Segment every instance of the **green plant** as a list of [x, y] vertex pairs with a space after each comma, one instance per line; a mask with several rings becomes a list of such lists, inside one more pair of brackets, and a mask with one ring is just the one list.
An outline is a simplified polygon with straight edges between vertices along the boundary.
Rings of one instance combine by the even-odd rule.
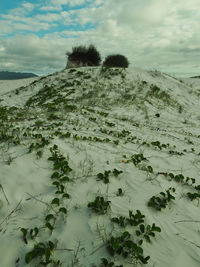
[[117, 194], [115, 195], [119, 196], [123, 196], [124, 194], [122, 188], [118, 188]]
[[27, 240], [28, 236], [33, 240], [34, 239], [35, 239], [39, 232], [39, 230], [36, 226], [35, 228], [28, 230], [30, 229], [22, 228], [20, 229], [23, 234], [23, 239], [26, 244], [29, 242]]
[[163, 208], [166, 208], [167, 205], [170, 201], [175, 199], [175, 198], [171, 193], [171, 192], [175, 192], [175, 188], [171, 188], [171, 186], [168, 190], [167, 189], [165, 194], [165, 192], [161, 192], [157, 195], [152, 197], [151, 198], [148, 202], [148, 206], [151, 207], [152, 207], [159, 211]]
[[179, 156], [184, 155], [184, 153], [176, 151], [171, 150], [170, 149], [169, 154], [174, 155], [181, 155]]
[[133, 214], [133, 211], [129, 210], [129, 217], [127, 218], [122, 216], [118, 217], [113, 217], [111, 220], [111, 221], [116, 223], [120, 225], [121, 226], [125, 227], [126, 225], [137, 226], [140, 224], [144, 222], [144, 220], [145, 216], [139, 211], [141, 210], [136, 210], [136, 214]]
[[88, 205], [88, 207], [92, 209], [94, 211], [99, 214], [105, 214], [107, 211], [110, 205], [110, 201], [105, 201], [103, 197], [99, 196], [97, 196], [93, 202], [89, 202]]
[[109, 183], [109, 175], [111, 171], [109, 170], [107, 171], [105, 171], [103, 175], [103, 173], [98, 173], [97, 176], [98, 179], [103, 181], [105, 184]]
[[200, 198], [200, 194], [198, 193], [192, 193], [188, 192], [187, 194], [188, 198], [192, 201], [195, 199]]
[[[36, 138], [34, 143], [31, 143], [31, 145], [29, 147], [28, 153], [31, 153], [34, 149], [37, 150], [46, 146], [49, 145], [50, 141], [44, 137], [43, 138], [42, 134], [34, 134], [36, 135], [31, 135], [35, 138]], [[37, 153], [38, 158], [39, 157], [42, 156], [42, 152], [41, 149], [39, 153]]]
[[115, 125], [115, 124], [111, 122], [105, 121], [106, 124], [110, 127], [114, 127]]
[[147, 242], [151, 242], [151, 237], [155, 237], [155, 232], [161, 232], [161, 228], [155, 225], [155, 223], [153, 223], [152, 226], [148, 225], [147, 224], [146, 228], [144, 224], [140, 224], [139, 229], [140, 230], [136, 230], [136, 235], [141, 237], [142, 235], [143, 237]]
[[110, 263], [106, 258], [102, 258], [101, 261], [102, 261], [99, 267], [123, 267], [123, 265], [115, 265], [115, 263], [110, 261]]
[[33, 250], [27, 253], [26, 253], [25, 257], [25, 261], [27, 264], [31, 262], [33, 259], [38, 258], [39, 258], [40, 262], [39, 263], [40, 265], [45, 266], [53, 262], [51, 258], [52, 253], [56, 246], [55, 245], [52, 241], [47, 241], [49, 242], [43, 243], [41, 242], [35, 245], [34, 246]]
[[[104, 175], [103, 173], [98, 173], [97, 176], [98, 180], [102, 180], [105, 184], [109, 183], [109, 175], [111, 172], [111, 170], [107, 170], [109, 171], [104, 171]], [[116, 177], [120, 174], [124, 172], [122, 171], [120, 171], [116, 169], [115, 168], [112, 172], [115, 177]]]
[[129, 257], [130, 256], [137, 260], [140, 260], [143, 264], [147, 264], [149, 259], [150, 259], [150, 256], [144, 257], [143, 254], [143, 249], [130, 239], [131, 235], [127, 230], [119, 236], [115, 237], [112, 236], [107, 242], [107, 248], [109, 253], [113, 256], [117, 254], [117, 255], [121, 255], [125, 258]]
[[195, 178], [186, 177], [185, 179], [184, 175], [180, 174], [174, 175], [173, 173], [169, 173], [168, 176], [173, 180], [178, 183], [183, 183], [189, 185], [194, 185], [196, 181]]
[[117, 54], [113, 55], [110, 55], [106, 57], [103, 63], [103, 67], [115, 67], [124, 68], [128, 68], [129, 63], [127, 58], [125, 56]]
[[54, 145], [52, 149], [51, 147], [50, 150], [52, 154], [52, 156], [48, 158], [48, 160], [53, 161], [53, 168], [54, 170], [58, 170], [63, 174], [61, 175], [65, 175], [72, 171], [72, 170], [69, 166], [68, 162], [63, 155], [59, 154], [58, 150], [58, 146], [56, 145]]
[[143, 154], [135, 154], [133, 155], [132, 155], [130, 160], [126, 161], [129, 162], [133, 162], [135, 166], [139, 166], [137, 165], [143, 161], [147, 161], [147, 160], [144, 156]]

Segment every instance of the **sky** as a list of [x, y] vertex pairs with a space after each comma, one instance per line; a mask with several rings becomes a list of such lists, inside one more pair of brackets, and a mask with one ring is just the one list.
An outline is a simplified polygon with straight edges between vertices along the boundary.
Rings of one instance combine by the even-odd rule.
[[116, 54], [121, 54], [127, 57], [130, 63], [130, 66], [144, 69], [157, 70], [179, 77], [187, 77], [200, 75], [200, 11], [199, 0], [192, 0], [188, 1], [178, 0], [167, 0], [163, 1], [159, 0], [31, 0], [27, 1], [19, 0], [4, 0], [0, 2], [0, 70], [16, 71], [23, 72], [32, 72], [40, 75], [44, 75], [59, 71], [65, 68], [67, 61], [66, 52], [70, 52], [73, 46], [94, 44], [101, 55], [103, 60], [107, 55]]

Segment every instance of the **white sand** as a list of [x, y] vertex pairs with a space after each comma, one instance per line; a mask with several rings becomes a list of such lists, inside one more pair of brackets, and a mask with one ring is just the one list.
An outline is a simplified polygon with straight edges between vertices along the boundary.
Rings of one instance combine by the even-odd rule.
[[[192, 186], [175, 182], [159, 172], [178, 174], [197, 179], [195, 185], [200, 185], [200, 130], [200, 97], [197, 92], [200, 87], [200, 79], [182, 79], [182, 82], [165, 74], [134, 69], [127, 70], [126, 77], [120, 74], [107, 77], [100, 75], [98, 68], [81, 68], [70, 74], [67, 70], [40, 80], [36, 83], [29, 85], [35, 79], [29, 79], [14, 81], [0, 81], [0, 106], [23, 108], [27, 100], [38, 93], [46, 85], [46, 92], [54, 90], [52, 96], [46, 96], [46, 103], [53, 103], [56, 110], [48, 111], [41, 103], [26, 110], [19, 118], [8, 114], [8, 120], [2, 119], [0, 149], [0, 214], [0, 267], [26, 266], [24, 259], [26, 253], [32, 250], [36, 243], [51, 241], [57, 243], [57, 247], [53, 250], [51, 259], [60, 260], [63, 266], [99, 266], [103, 257], [123, 266], [144, 266], [135, 262], [129, 256], [126, 260], [121, 256], [110, 257], [106, 248], [106, 242], [112, 236], [117, 236], [125, 231], [129, 231], [135, 243], [139, 240], [135, 233], [139, 227], [130, 226], [120, 227], [109, 219], [118, 216], [128, 217], [129, 209], [135, 213], [139, 209], [145, 216], [145, 225], [154, 223], [161, 228], [161, 232], [155, 232], [156, 236], [151, 238], [151, 243], [144, 241], [142, 245], [144, 256], [151, 256], [147, 266], [154, 267], [200, 267], [200, 225], [199, 198], [192, 201], [187, 197], [187, 192], [198, 193]], [[47, 159], [51, 156], [50, 149], [56, 143], [58, 150], [67, 160], [72, 170], [68, 175], [71, 181], [65, 183], [65, 191], [70, 195], [70, 199], [62, 199], [61, 195], [55, 194], [56, 188], [52, 184], [53, 162]], [[170, 201], [166, 208], [158, 211], [147, 206], [149, 198], [171, 187], [175, 187], [175, 200]], [[104, 215], [99, 215], [86, 206], [99, 195], [111, 202], [109, 211]], [[41, 138], [32, 134], [40, 134], [51, 142], [42, 148], [43, 154], [41, 158], [37, 157], [35, 148], [28, 154], [29, 145], [41, 143]], [[96, 174], [115, 169], [123, 171], [117, 178], [110, 173], [108, 185], [98, 180]], [[31, 229], [36, 227], [40, 230], [34, 241], [27, 237], [28, 245], [24, 241], [20, 228]], [[52, 234], [45, 226], [45, 216], [50, 213], [56, 216], [55, 228]], [[134, 154], [143, 154], [148, 160], [135, 165], [128, 161]], [[62, 108], [61, 99], [68, 99], [68, 105], [76, 105], [76, 110], [70, 112]], [[153, 92], [150, 85], [156, 85], [163, 93], [158, 98], [151, 94], [147, 98], [147, 92]], [[72, 133], [70, 138], [61, 138], [55, 135], [55, 131]], [[159, 149], [150, 143], [157, 140], [162, 144], [170, 144], [165, 148]], [[11, 139], [5, 137], [5, 129], [7, 134], [19, 139], [21, 144], [15, 145]], [[60, 198], [61, 206], [52, 205], [51, 201], [56, 197]], [[109, 138], [110, 142], [91, 141], [88, 137], [103, 139]], [[57, 212], [60, 207], [67, 208], [67, 216]], [[31, 261], [30, 266], [41, 266], [38, 259]], [[117, 196], [118, 187], [123, 190], [123, 196]], [[153, 174], [144, 169], [148, 166], [153, 167]], [[50, 114], [58, 116], [58, 119], [49, 119]], [[20, 89], [17, 95], [15, 89], [21, 86], [28, 86]], [[38, 121], [42, 121], [41, 126], [34, 128]], [[110, 113], [107, 117], [98, 112]], [[63, 123], [59, 126], [52, 123]], [[118, 145], [112, 142], [119, 140]], [[155, 117], [156, 112], [161, 117]], [[174, 150], [174, 155], [168, 152]], [[179, 156], [177, 152], [185, 153]], [[111, 122], [115, 126], [108, 126]], [[28, 136], [22, 135], [28, 132]], [[86, 136], [87, 140], [82, 139]]]

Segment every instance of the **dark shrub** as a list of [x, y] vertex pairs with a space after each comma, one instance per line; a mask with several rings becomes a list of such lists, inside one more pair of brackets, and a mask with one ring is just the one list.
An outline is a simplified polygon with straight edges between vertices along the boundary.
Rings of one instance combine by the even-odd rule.
[[106, 57], [103, 63], [103, 67], [116, 67], [127, 68], [129, 64], [128, 60], [125, 56], [117, 54], [115, 55], [110, 55]]
[[68, 61], [76, 63], [79, 65], [90, 66], [99, 66], [101, 62], [101, 58], [100, 53], [99, 53], [94, 45], [89, 45], [88, 47], [84, 46], [80, 46], [74, 47], [72, 48], [72, 52], [67, 52], [66, 54], [68, 57]]

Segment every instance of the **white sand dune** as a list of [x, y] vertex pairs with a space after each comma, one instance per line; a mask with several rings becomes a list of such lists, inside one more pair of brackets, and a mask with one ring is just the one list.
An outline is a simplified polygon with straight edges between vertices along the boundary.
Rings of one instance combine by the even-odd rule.
[[[83, 267], [108, 266], [117, 266], [184, 267], [200, 267], [200, 210], [199, 206], [200, 192], [200, 114], [200, 79], [177, 79], [161, 72], [146, 71], [133, 68], [128, 70], [112, 69], [103, 74], [99, 68], [81, 68], [66, 70], [41, 78], [12, 81], [0, 81], [0, 242], [0, 267], [25, 266], [79, 266]], [[149, 200], [154, 196], [159, 197], [165, 205], [161, 210], [148, 206]], [[135, 215], [138, 209], [144, 217], [144, 221], [134, 226], [138, 215], [128, 221], [130, 210]], [[125, 231], [129, 232], [128, 241], [117, 240]], [[104, 203], [93, 203], [97, 196], [103, 197]], [[122, 226], [110, 219], [120, 217], [123, 222]], [[155, 224], [157, 231], [150, 231], [147, 226]], [[111, 256], [108, 249], [112, 236], [113, 240]], [[103, 264], [102, 258], [106, 258], [112, 265]], [[151, 256], [144, 265], [141, 258]], [[134, 244], [143, 248], [142, 253]], [[123, 252], [127, 252], [127, 257], [123, 257]], [[92, 209], [91, 201], [96, 208]], [[139, 229], [142, 235], [137, 236]]]

